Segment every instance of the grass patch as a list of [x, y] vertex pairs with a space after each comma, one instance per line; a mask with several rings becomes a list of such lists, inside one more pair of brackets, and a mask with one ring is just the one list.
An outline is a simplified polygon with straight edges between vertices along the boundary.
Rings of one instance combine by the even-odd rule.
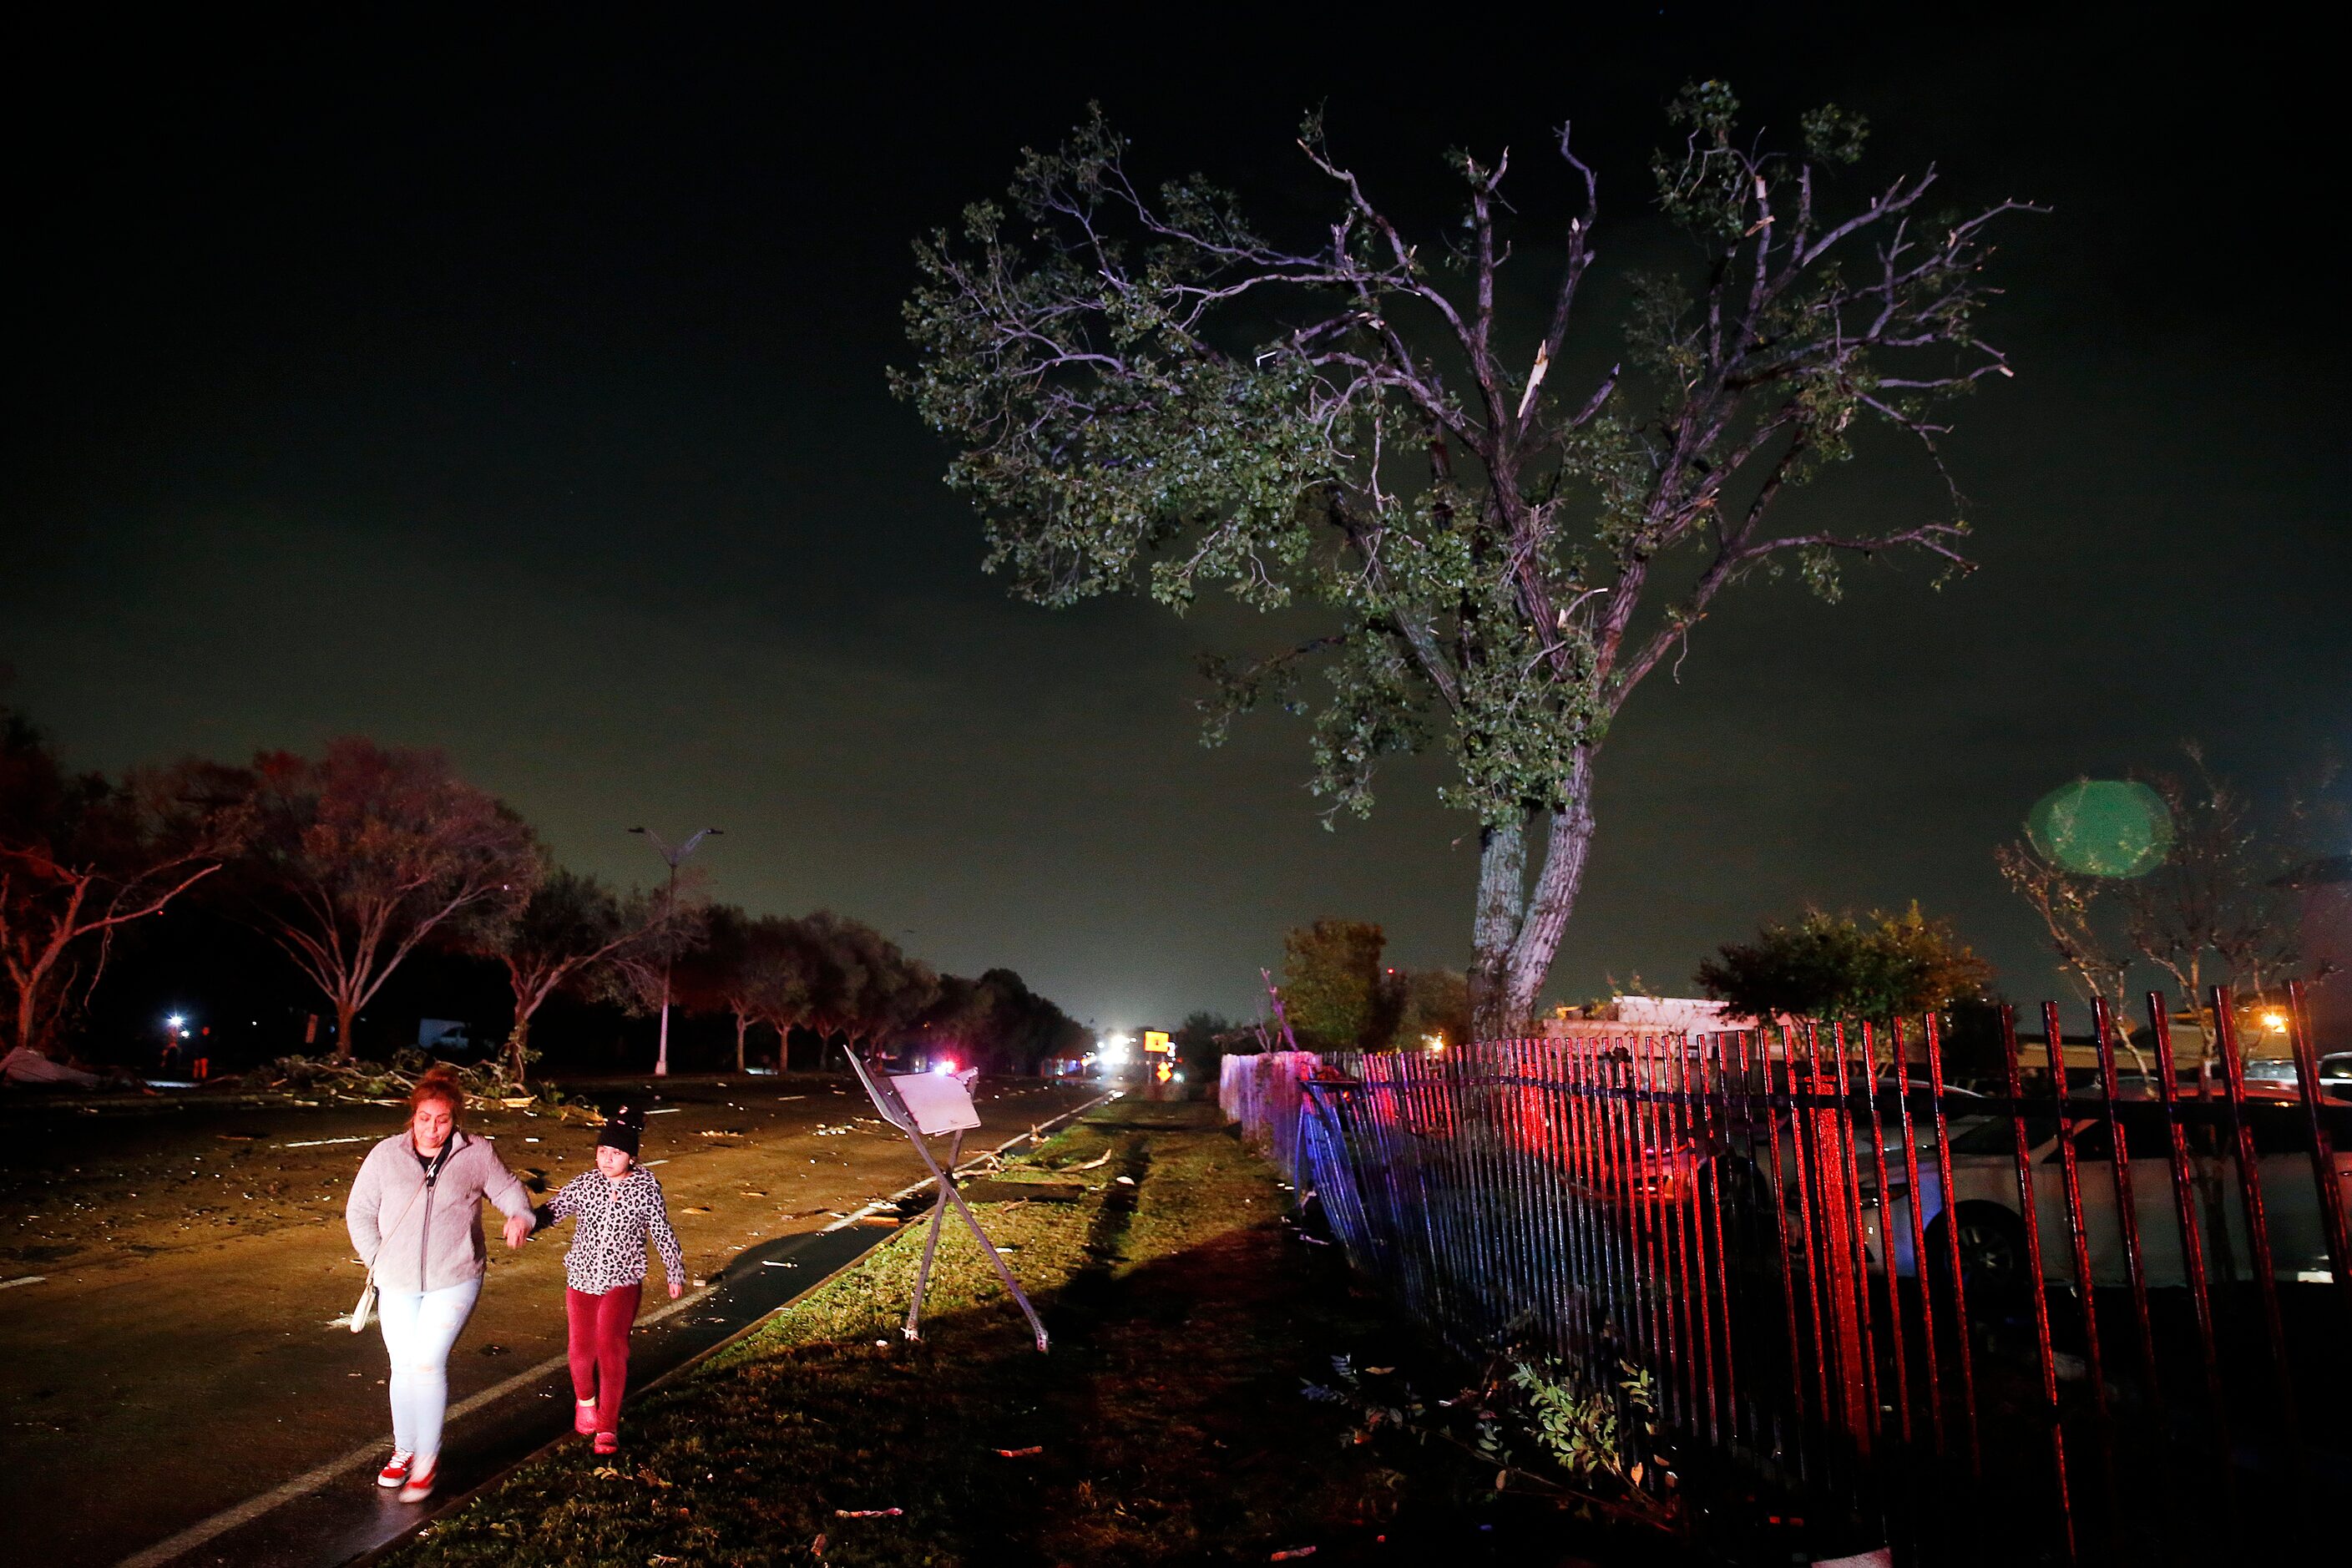
[[925, 1228], [916, 1223], [687, 1377], [631, 1406], [618, 1463], [599, 1463], [582, 1442], [520, 1471], [393, 1557], [403, 1565], [499, 1563], [949, 1565], [1266, 1563], [1276, 1551], [1317, 1547], [1316, 1563], [1422, 1562], [1436, 1552], [1472, 1562], [1564, 1563], [1557, 1513], [1529, 1523], [1495, 1507], [1491, 1470], [1450, 1451], [1359, 1433], [1344, 1413], [1301, 1397], [1304, 1383], [1328, 1378], [1334, 1353], [1383, 1367], [1432, 1352], [1347, 1282], [1329, 1249], [1303, 1247], [1281, 1219], [1286, 1198], [1271, 1173], [1217, 1125], [1213, 1107], [1118, 1103], [1087, 1117], [1003, 1176], [1087, 1185], [1081, 1200], [974, 1205], [1046, 1316], [1055, 1349], [1043, 1357], [978, 1249], [950, 1214], [918, 1345], [898, 1337]]

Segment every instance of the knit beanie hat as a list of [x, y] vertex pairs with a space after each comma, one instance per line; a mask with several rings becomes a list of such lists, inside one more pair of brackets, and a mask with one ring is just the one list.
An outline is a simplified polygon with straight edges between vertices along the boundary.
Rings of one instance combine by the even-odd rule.
[[644, 1124], [644, 1111], [634, 1105], [623, 1104], [613, 1109], [597, 1139], [597, 1145], [615, 1147], [634, 1158], [638, 1154]]

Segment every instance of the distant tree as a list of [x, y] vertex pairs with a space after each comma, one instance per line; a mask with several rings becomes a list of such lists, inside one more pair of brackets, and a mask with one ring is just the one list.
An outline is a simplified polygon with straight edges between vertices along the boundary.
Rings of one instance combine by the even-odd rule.
[[938, 994], [912, 1026], [928, 1047], [935, 1051], [954, 1051], [960, 1063], [995, 1068], [995, 1037], [999, 1025], [996, 994], [971, 978], [950, 974], [940, 975]]
[[1995, 849], [1996, 863], [2011, 889], [2034, 911], [2063, 972], [2085, 1000], [2103, 997], [2143, 1076], [2148, 1068], [2129, 983], [2135, 960], [2155, 969], [2197, 1020], [2203, 1038], [2200, 1076], [2209, 1078], [2218, 1064], [2218, 1034], [2205, 992], [2213, 984], [2230, 985], [2257, 1005], [2294, 978], [2326, 981], [2332, 971], [2305, 963], [2301, 920], [2301, 879], [2335, 819], [2316, 803], [2334, 776], [2330, 768], [2297, 784], [2275, 812], [2263, 813], [2236, 784], [2211, 773], [2200, 746], [2185, 744], [2189, 769], [2136, 775], [2162, 805], [2163, 830], [2152, 869], [2108, 876], [2063, 864], [2058, 852], [2029, 836]]
[[76, 1005], [88, 999], [104, 972], [117, 931], [163, 910], [175, 898], [215, 873], [239, 849], [251, 824], [244, 803], [211, 789], [211, 771], [199, 764], [137, 772], [120, 781], [67, 771], [44, 736], [22, 716], [0, 708], [0, 964], [9, 990], [8, 1031], [0, 1051], [19, 1047], [47, 1053]]
[[991, 1048], [1001, 1071], [1032, 1074], [1048, 1058], [1083, 1057], [1092, 1046], [1092, 1034], [1049, 998], [1034, 993], [1016, 972], [1000, 967], [985, 971], [978, 983], [982, 994], [991, 999], [991, 1016], [987, 1027]]
[[1385, 986], [1381, 963], [1385, 935], [1375, 923], [1326, 918], [1286, 933], [1281, 1000], [1292, 1029], [1306, 1048], [1316, 1050], [1377, 1048], [1386, 1044], [1393, 1026], [1392, 993]]
[[1416, 970], [1403, 973], [1398, 1021], [1393, 1042], [1399, 1048], [1413, 1050], [1433, 1037], [1448, 1046], [1458, 1046], [1472, 1038], [1472, 1015], [1466, 974], [1457, 970]]
[[796, 1021], [829, 1039], [838, 1038], [852, 1046], [872, 1042], [916, 1021], [939, 995], [939, 976], [929, 966], [909, 957], [872, 926], [822, 910], [796, 923], [815, 952], [812, 983]]
[[1223, 1015], [1201, 1009], [1189, 1015], [1171, 1035], [1177, 1060], [1196, 1079], [1215, 1079], [1225, 1050], [1221, 1037], [1232, 1034], [1235, 1026]]
[[[1979, 334], [1993, 220], [2019, 205], [1933, 216], [1934, 169], [1834, 201], [1865, 140], [1861, 118], [1829, 107], [1800, 117], [1801, 150], [1778, 152], [1738, 128], [1733, 93], [1715, 80], [1685, 88], [1669, 109], [1678, 143], [1652, 160], [1654, 200], [1693, 245], [1689, 265], [1634, 280], [1629, 374], [1575, 308], [1595, 250], [1598, 179], [1560, 132], [1557, 148], [1581, 208], [1535, 228], [1502, 194], [1509, 158], [1451, 154], [1465, 205], [1452, 232], [1409, 239], [1308, 118], [1297, 143], [1332, 203], [1295, 244], [1262, 236], [1230, 194], [1193, 176], [1150, 191], [1127, 169], [1127, 146], [1096, 110], [1060, 149], [1023, 155], [1006, 208], [983, 202], [916, 248], [924, 280], [905, 309], [919, 361], [892, 384], [957, 449], [947, 478], [982, 510], [994, 570], [1028, 600], [1059, 607], [1137, 583], [1180, 612], [1212, 584], [1262, 610], [1319, 601], [1325, 624], [1313, 637], [1253, 663], [1213, 662], [1207, 739], [1221, 740], [1233, 716], [1268, 700], [1294, 709], [1303, 667], [1322, 662], [1332, 686], [1313, 730], [1314, 786], [1335, 811], [1370, 812], [1377, 764], [1442, 737], [1455, 764], [1444, 798], [1480, 824], [1470, 986], [1482, 1035], [1525, 1027], [1574, 904], [1591, 842], [1597, 757], [1634, 689], [1664, 660], [1681, 658], [1723, 589], [1791, 565], [1823, 599], [1836, 598], [1841, 562], [1911, 550], [1959, 572], [1966, 522], [1956, 489], [1947, 515], [1890, 527], [1776, 524], [1776, 502], [1852, 456], [1874, 422], [1913, 438], [1939, 474], [1940, 404], [2010, 366]], [[1517, 238], [1559, 251], [1556, 289], [1539, 330], [1509, 345], [1497, 278]], [[1566, 361], [1610, 366], [1593, 378], [1570, 378]]]
[[541, 867], [527, 901], [497, 918], [478, 922], [462, 944], [468, 950], [499, 960], [508, 973], [514, 1002], [513, 1020], [504, 1049], [507, 1077], [518, 1085], [527, 1082], [530, 1021], [548, 998], [563, 989], [578, 990], [616, 963], [663, 945], [678, 921], [693, 918], [690, 910], [672, 904], [663, 890], [618, 894], [597, 879], [551, 865]]
[[1017, 973], [1002, 967], [989, 969], [975, 980], [953, 975], [940, 977], [935, 996], [906, 1032], [919, 1035], [936, 1048], [951, 1046], [959, 1061], [995, 1073], [1031, 1074], [1049, 1057], [1084, 1055], [1086, 1030], [1052, 1001], [1033, 992]]
[[404, 961], [426, 939], [454, 934], [453, 921], [496, 923], [527, 904], [541, 868], [530, 832], [516, 815], [490, 795], [456, 777], [439, 752], [383, 748], [362, 737], [334, 741], [317, 760], [283, 752], [263, 753], [238, 779], [253, 815], [254, 834], [235, 875], [246, 911], [326, 996], [337, 1019], [336, 1056], [352, 1056], [355, 1017]]
[[767, 1024], [778, 1036], [778, 1067], [786, 1066], [791, 1031], [804, 1023], [831, 971], [828, 955], [800, 921], [780, 917], [761, 917], [749, 923], [740, 967], [735, 973], [730, 999], [737, 1019], [737, 1069], [745, 1070], [743, 1017]]
[[714, 905], [705, 912], [701, 942], [677, 963], [672, 976], [673, 995], [679, 1005], [695, 1012], [728, 1014], [734, 1026], [736, 1071], [747, 1071], [747, 1038], [753, 1026], [771, 1023], [777, 1009], [769, 994], [772, 966], [778, 950], [788, 941], [787, 922], [770, 917], [753, 917], [736, 905]]
[[1883, 1020], [1943, 1011], [1957, 1001], [1980, 994], [1992, 979], [1991, 967], [1958, 941], [1948, 922], [1925, 917], [1916, 902], [1902, 916], [1873, 912], [1865, 922], [1811, 910], [1795, 925], [1767, 923], [1754, 942], [1727, 944], [1698, 967], [1697, 983], [1708, 996], [1726, 1003], [1736, 1012], [1764, 1020], [1783, 1014], [1819, 1019]]

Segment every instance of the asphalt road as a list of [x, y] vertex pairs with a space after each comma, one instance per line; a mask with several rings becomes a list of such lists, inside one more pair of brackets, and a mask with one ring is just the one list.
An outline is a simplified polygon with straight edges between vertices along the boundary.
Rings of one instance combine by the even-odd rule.
[[[13, 1557], [61, 1564], [113, 1564], [287, 1482], [348, 1458], [385, 1435], [381, 1341], [329, 1324], [350, 1306], [362, 1276], [340, 1222], [341, 1194], [369, 1142], [397, 1129], [398, 1108], [197, 1104], [84, 1113], [10, 1106], [0, 1110], [0, 1279], [40, 1279], [0, 1289], [0, 1500]], [[675, 1363], [790, 1295], [856, 1233], [813, 1240], [829, 1224], [923, 1174], [912, 1150], [836, 1079], [726, 1079], [665, 1081], [646, 1136], [695, 1279], [732, 1281], [644, 1335], [645, 1371]], [[491, 1227], [492, 1268], [481, 1303], [450, 1362], [454, 1406], [562, 1352], [561, 1237], [509, 1254]], [[530, 1407], [562, 1410], [561, 1373], [501, 1395], [491, 1411], [452, 1427], [452, 1487], [463, 1487], [546, 1440]], [[502, 1112], [475, 1118], [513, 1168], [542, 1170], [550, 1188], [587, 1165], [591, 1127]], [[977, 1099], [987, 1125], [971, 1142], [997, 1143], [1089, 1098], [1089, 1091], [1011, 1079], [982, 1084]], [[278, 1520], [217, 1537], [185, 1562], [268, 1563], [271, 1530], [330, 1530], [281, 1510]], [[365, 1517], [337, 1516], [353, 1542], [386, 1526], [364, 1490]], [[648, 1315], [668, 1304], [656, 1281], [646, 1290]], [[329, 1486], [368, 1482], [360, 1468]]]

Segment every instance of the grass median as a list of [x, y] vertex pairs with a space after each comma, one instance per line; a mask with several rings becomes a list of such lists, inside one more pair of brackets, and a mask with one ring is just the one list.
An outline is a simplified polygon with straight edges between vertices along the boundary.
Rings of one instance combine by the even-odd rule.
[[986, 1185], [975, 1210], [1045, 1313], [1055, 1346], [1040, 1356], [1017, 1310], [950, 1214], [917, 1344], [899, 1337], [925, 1227], [915, 1224], [710, 1361], [630, 1405], [617, 1458], [599, 1462], [583, 1439], [530, 1465], [398, 1550], [397, 1564], [948, 1564], [1422, 1561], [1437, 1547], [1464, 1561], [1563, 1563], [1559, 1548], [1528, 1557], [1524, 1531], [1493, 1512], [1493, 1470], [1442, 1447], [1364, 1441], [1346, 1416], [1300, 1395], [1341, 1353], [1369, 1363], [1429, 1356], [1414, 1337], [1348, 1284], [1329, 1249], [1307, 1247], [1283, 1221], [1286, 1194], [1219, 1125], [1213, 1107], [1121, 1102], [1094, 1113]]

